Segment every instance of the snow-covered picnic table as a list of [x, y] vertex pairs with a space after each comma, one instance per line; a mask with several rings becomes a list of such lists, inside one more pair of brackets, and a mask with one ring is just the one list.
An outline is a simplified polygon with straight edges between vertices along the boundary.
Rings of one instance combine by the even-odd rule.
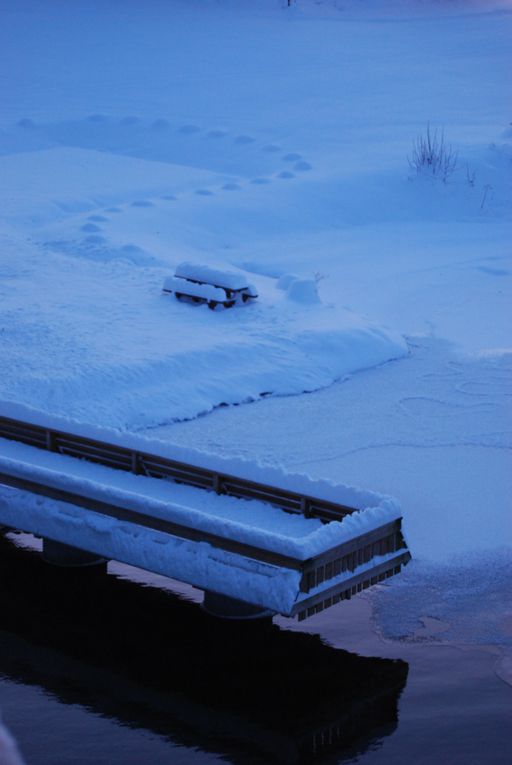
[[194, 302], [206, 302], [213, 311], [220, 304], [227, 308], [232, 307], [237, 303], [244, 303], [257, 297], [257, 292], [254, 286], [249, 283], [244, 275], [236, 272], [217, 270], [205, 265], [183, 262], [178, 265], [173, 276], [166, 277], [162, 290], [166, 293], [174, 293], [177, 299], [189, 298]]

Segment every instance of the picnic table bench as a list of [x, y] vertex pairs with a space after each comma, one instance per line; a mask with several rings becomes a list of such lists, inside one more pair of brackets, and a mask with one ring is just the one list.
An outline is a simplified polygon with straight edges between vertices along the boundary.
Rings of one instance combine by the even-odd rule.
[[219, 305], [229, 308], [238, 303], [245, 303], [258, 297], [257, 292], [254, 286], [248, 283], [245, 275], [234, 272], [214, 269], [208, 266], [183, 262], [177, 266], [174, 276], [170, 276], [165, 279], [162, 292], [170, 294], [174, 293], [176, 298], [180, 300], [186, 298], [193, 302], [207, 303], [208, 307], [213, 310]]

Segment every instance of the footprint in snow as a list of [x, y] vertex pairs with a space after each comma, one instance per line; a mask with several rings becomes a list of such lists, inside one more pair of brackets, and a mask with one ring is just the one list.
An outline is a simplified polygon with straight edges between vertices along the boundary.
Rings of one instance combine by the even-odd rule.
[[131, 203], [131, 206], [138, 207], [153, 207], [154, 205], [151, 201], [147, 200], [136, 200]]
[[137, 124], [139, 122], [139, 118], [136, 116], [126, 116], [120, 120], [120, 124], [125, 126], [129, 126]]
[[217, 129], [218, 130], [212, 130], [208, 132], [207, 137], [212, 138], [222, 138], [226, 136], [227, 132], [226, 131]]
[[253, 184], [258, 185], [262, 185], [269, 184], [270, 180], [266, 178], [262, 178], [258, 177], [259, 178], [255, 178], [250, 181]]
[[171, 194], [165, 194], [167, 195], [162, 195], [160, 198], [167, 201], [173, 201], [177, 200], [177, 197], [175, 195]]
[[284, 179], [292, 179], [295, 177], [294, 173], [287, 171], [283, 171], [278, 174], [278, 176], [279, 178]]
[[256, 140], [254, 138], [247, 135], [237, 135], [234, 140], [236, 144], [245, 145], [251, 143], [252, 143]]
[[488, 381], [472, 380], [467, 381], [455, 386], [455, 390], [466, 396], [475, 397], [486, 397], [490, 395], [501, 395], [512, 396], [512, 388], [508, 380], [497, 379], [493, 381], [491, 387]]
[[212, 196], [214, 195], [213, 192], [207, 189], [199, 189], [194, 192], [198, 195], [205, 196]]
[[130, 243], [125, 245], [120, 248], [123, 253], [132, 255], [141, 253], [144, 251], [138, 246]]
[[84, 241], [88, 244], [97, 245], [105, 244], [107, 242], [106, 241], [105, 237], [97, 235], [89, 235], [91, 236], [85, 237]]
[[158, 130], [159, 129], [166, 129], [170, 127], [170, 125], [169, 121], [163, 118], [158, 118], [152, 122], [151, 127]]
[[104, 222], [108, 221], [108, 217], [101, 215], [96, 214], [88, 216], [88, 220], [95, 222]]
[[313, 166], [309, 163], [305, 161], [299, 161], [295, 163], [294, 168], [297, 171], [302, 172], [306, 172], [311, 170]]
[[35, 127], [35, 125], [34, 121], [28, 118], [24, 118], [22, 119], [21, 119], [16, 123], [18, 127], [20, 127], [26, 129], [30, 129]]
[[223, 191], [224, 190], [231, 191], [240, 190], [241, 186], [235, 183], [228, 183], [222, 186]]
[[279, 145], [275, 144], [268, 144], [264, 146], [263, 145], [262, 150], [269, 153], [273, 153], [281, 151], [281, 147]]
[[200, 128], [196, 125], [190, 124], [186, 124], [188, 125], [184, 125], [179, 128], [178, 132], [182, 134], [188, 135], [196, 133], [200, 131]]
[[99, 123], [103, 123], [107, 121], [107, 116], [102, 114], [91, 114], [93, 115], [89, 115], [86, 119], [88, 122]]
[[112, 207], [106, 208], [106, 211], [112, 213], [120, 213], [123, 211], [119, 208], [114, 206]]
[[480, 266], [475, 269], [483, 273], [494, 276], [504, 276], [509, 275], [510, 272], [508, 270], [495, 268], [484, 266]]
[[287, 162], [294, 162], [302, 159], [302, 155], [293, 152], [287, 154], [282, 157], [283, 160]]
[[86, 224], [81, 226], [81, 230], [85, 232], [93, 233], [94, 232], [98, 232], [102, 230], [99, 226], [93, 223], [88, 223]]

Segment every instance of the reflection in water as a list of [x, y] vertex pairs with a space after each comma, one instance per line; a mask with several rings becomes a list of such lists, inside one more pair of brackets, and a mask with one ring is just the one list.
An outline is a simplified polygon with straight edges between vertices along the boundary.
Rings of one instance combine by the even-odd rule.
[[337, 762], [375, 745], [396, 728], [398, 698], [406, 683], [408, 665], [402, 661], [363, 657], [330, 647], [314, 635], [283, 631], [269, 621], [236, 623], [216, 620], [196, 606], [168, 592], [90, 570], [61, 569], [44, 564], [38, 552], [17, 549], [7, 538], [0, 538], [0, 672], [8, 678], [43, 687], [64, 703], [75, 703], [132, 726], [151, 730], [179, 744], [222, 755], [234, 763], [297, 763], [328, 759]]

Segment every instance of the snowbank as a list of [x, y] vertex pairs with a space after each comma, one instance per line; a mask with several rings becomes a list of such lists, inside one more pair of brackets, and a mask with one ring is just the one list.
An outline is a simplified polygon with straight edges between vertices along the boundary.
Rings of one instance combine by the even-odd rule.
[[[265, 277], [255, 279], [259, 299], [236, 311], [210, 312], [206, 305], [181, 304], [161, 290], [170, 266], [157, 266], [164, 253], [156, 253], [148, 246], [131, 245], [129, 240], [108, 241], [102, 233], [83, 232], [76, 240], [50, 239], [44, 247], [44, 269], [39, 249], [20, 235], [10, 235], [0, 249], [1, 268], [12, 276], [2, 289], [1, 315], [5, 320], [0, 338], [0, 359], [4, 359], [0, 381], [0, 397], [80, 420], [135, 430], [191, 418], [219, 406], [256, 400], [263, 395], [286, 395], [315, 390], [353, 373], [408, 354], [402, 336], [338, 306], [296, 303], [275, 287], [275, 281]], [[152, 208], [136, 208], [135, 219], [153, 215]], [[102, 221], [86, 223], [82, 225], [100, 227]]]
[[309, 305], [321, 303], [317, 290], [317, 286], [314, 280], [310, 279], [293, 279], [290, 283], [286, 291], [288, 297], [295, 302]]

